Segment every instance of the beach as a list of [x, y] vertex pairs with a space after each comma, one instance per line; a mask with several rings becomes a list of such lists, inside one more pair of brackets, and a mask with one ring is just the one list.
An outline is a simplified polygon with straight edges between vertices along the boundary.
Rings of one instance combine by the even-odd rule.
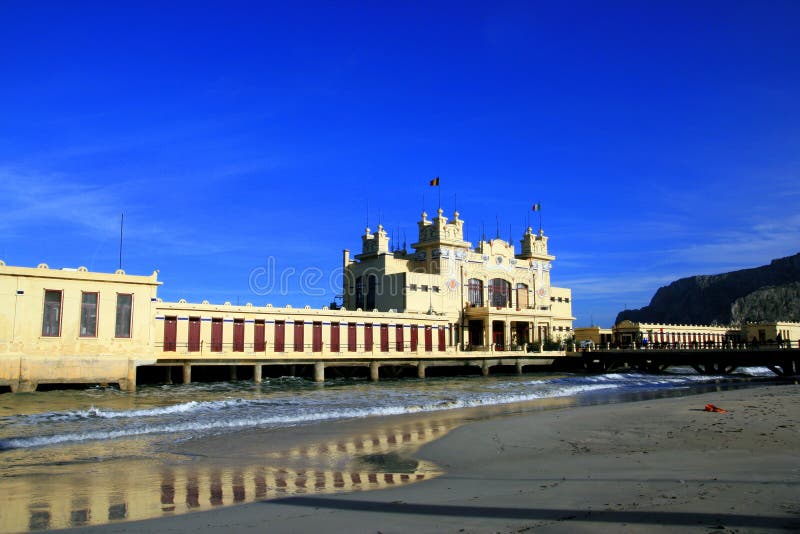
[[[339, 494], [295, 496], [137, 522], [123, 522], [75, 530], [90, 532], [212, 532], [231, 531], [308, 532], [526, 532], [671, 532], [675, 531], [762, 532], [800, 528], [800, 389], [796, 384], [748, 388], [634, 402], [568, 407], [492, 418], [464, 424], [415, 450], [414, 457], [438, 466], [443, 474], [435, 478], [383, 490]], [[707, 403], [723, 408], [725, 413], [703, 411]]]

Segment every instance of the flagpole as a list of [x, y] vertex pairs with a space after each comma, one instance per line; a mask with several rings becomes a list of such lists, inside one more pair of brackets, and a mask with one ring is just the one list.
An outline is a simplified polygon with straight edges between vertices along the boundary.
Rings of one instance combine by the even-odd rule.
[[542, 215], [541, 204], [539, 207], [539, 232], [541, 235], [542, 231]]
[[122, 267], [122, 263], [123, 243], [123, 233], [124, 217], [124, 213], [125, 212], [121, 213], [120, 232], [119, 258], [119, 268], [121, 271]]
[[541, 235], [542, 231], [542, 206], [540, 202], [536, 202], [538, 203], [534, 203], [532, 207], [533, 211], [535, 211], [539, 213], [539, 232]]

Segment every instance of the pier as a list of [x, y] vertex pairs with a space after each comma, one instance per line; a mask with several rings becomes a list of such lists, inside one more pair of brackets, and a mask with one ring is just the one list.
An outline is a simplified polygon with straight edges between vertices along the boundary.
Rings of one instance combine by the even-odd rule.
[[147, 378], [169, 383], [181, 382], [186, 384], [193, 382], [193, 370], [202, 369], [206, 374], [221, 380], [251, 380], [259, 384], [265, 376], [294, 376], [307, 378], [317, 382], [339, 377], [363, 377], [372, 380], [406, 378], [425, 378], [430, 376], [470, 374], [487, 376], [493, 372], [514, 373], [520, 374], [530, 370], [540, 371], [549, 369], [557, 358], [564, 359], [564, 351], [532, 352], [471, 352], [451, 352], [401, 356], [395, 353], [375, 356], [361, 355], [349, 356], [305, 354], [292, 355], [288, 354], [273, 355], [269, 357], [242, 356], [227, 358], [216, 358], [178, 357], [173, 353], [168, 357], [158, 358], [155, 364], [137, 369]]
[[611, 372], [624, 369], [634, 369], [649, 373], [657, 373], [665, 371], [671, 367], [690, 367], [703, 375], [730, 374], [741, 368], [752, 367], [766, 367], [779, 376], [795, 376], [800, 374], [800, 348], [788, 348], [774, 344], [765, 346], [746, 346], [722, 348], [630, 348], [623, 349], [607, 348], [597, 350], [573, 351], [566, 353], [570, 368], [584, 370], [590, 372]]

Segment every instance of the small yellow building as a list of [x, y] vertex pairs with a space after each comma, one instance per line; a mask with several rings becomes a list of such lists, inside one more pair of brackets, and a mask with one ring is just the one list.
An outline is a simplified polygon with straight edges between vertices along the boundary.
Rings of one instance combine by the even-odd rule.
[[796, 322], [768, 322], [748, 323], [743, 326], [744, 336], [747, 341], [763, 344], [768, 343], [782, 343], [791, 346], [797, 346], [797, 343], [800, 338], [800, 323]]
[[641, 323], [623, 320], [612, 328], [614, 339], [614, 345], [622, 347], [634, 347], [649, 346], [665, 348], [691, 348], [716, 346], [720, 347], [741, 340], [741, 330], [728, 326]]
[[574, 328], [575, 342], [580, 347], [585, 342], [590, 342], [590, 346], [604, 348], [613, 343], [613, 331], [609, 328], [602, 328], [598, 326], [593, 326], [589, 327], [578, 327]]
[[150, 276], [131, 276], [120, 270], [113, 274], [89, 272], [84, 266], [73, 269], [50, 269], [45, 263], [33, 268], [7, 266], [0, 261], [0, 385], [10, 386], [13, 391], [32, 391], [40, 383], [119, 383], [123, 388], [134, 386], [136, 366], [153, 362], [153, 320], [158, 283], [156, 271]]

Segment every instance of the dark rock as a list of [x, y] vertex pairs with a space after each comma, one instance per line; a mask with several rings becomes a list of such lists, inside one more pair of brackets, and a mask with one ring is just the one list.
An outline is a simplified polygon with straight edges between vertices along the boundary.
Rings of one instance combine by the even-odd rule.
[[616, 323], [626, 319], [635, 322], [679, 324], [729, 324], [733, 322], [789, 320], [795, 321], [800, 320], [800, 253], [791, 256], [774, 260], [769, 265], [714, 275], [703, 275], [683, 278], [657, 290], [649, 305], [637, 310], [626, 310], [617, 314]]

